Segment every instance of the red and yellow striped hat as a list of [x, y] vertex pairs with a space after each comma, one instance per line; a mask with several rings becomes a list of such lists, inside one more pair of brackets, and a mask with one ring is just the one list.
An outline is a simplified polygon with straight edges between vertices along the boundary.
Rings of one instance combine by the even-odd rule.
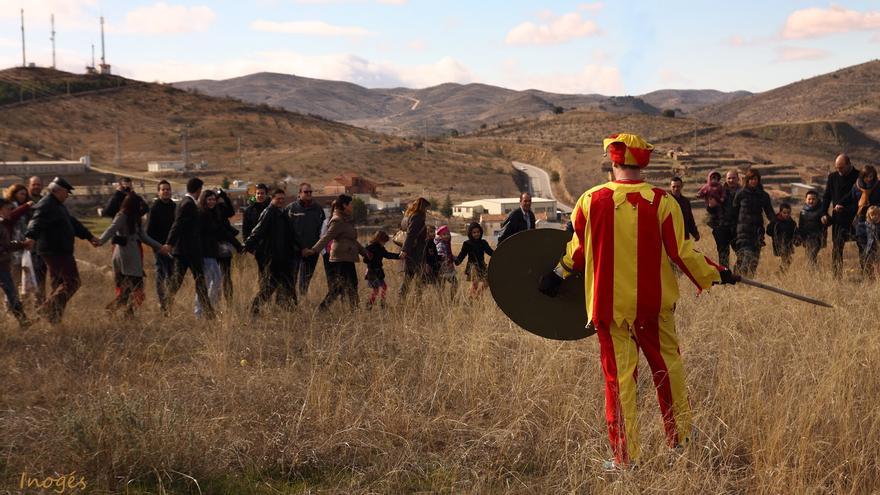
[[630, 165], [642, 168], [646, 167], [649, 163], [654, 146], [635, 134], [619, 133], [610, 136], [604, 140], [604, 148], [613, 163], [621, 165]]

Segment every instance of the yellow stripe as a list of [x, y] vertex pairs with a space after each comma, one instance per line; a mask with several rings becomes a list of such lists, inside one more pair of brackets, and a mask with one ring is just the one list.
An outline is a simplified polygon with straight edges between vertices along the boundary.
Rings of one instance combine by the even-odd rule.
[[660, 351], [668, 372], [673, 404], [673, 414], [676, 424], [679, 444], [684, 444], [689, 436], [691, 427], [691, 414], [688, 402], [686, 386], [682, 360], [678, 350], [678, 342], [675, 330], [674, 314], [670, 312], [663, 312], [659, 319], [659, 331]]

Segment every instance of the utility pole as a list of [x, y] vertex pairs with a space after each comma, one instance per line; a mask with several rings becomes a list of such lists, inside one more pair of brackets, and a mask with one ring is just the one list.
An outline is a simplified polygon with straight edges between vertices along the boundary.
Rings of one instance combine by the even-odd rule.
[[117, 125], [115, 128], [115, 166], [121, 166], [121, 156], [120, 133], [119, 128]]
[[104, 30], [104, 18], [102, 15], [100, 18], [101, 38], [101, 42], [102, 56], [101, 54], [102, 68], [106, 65], [105, 54]]
[[21, 26], [22, 48], [22, 67], [27, 67], [26, 59], [25, 40], [24, 14], [23, 7], [20, 12], [21, 14]]
[[94, 70], [95, 66], [95, 46], [93, 42], [91, 45], [91, 49], [92, 61], [91, 66]]
[[240, 173], [243, 169], [242, 152], [242, 146], [241, 148], [242, 140], [240, 136], [237, 139], [237, 143], [238, 161], [239, 169]]
[[50, 18], [51, 26], [51, 35], [50, 39], [52, 43], [52, 69], [56, 69], [56, 57], [55, 38], [55, 34], [56, 34], [54, 26], [54, 14], [51, 14]]

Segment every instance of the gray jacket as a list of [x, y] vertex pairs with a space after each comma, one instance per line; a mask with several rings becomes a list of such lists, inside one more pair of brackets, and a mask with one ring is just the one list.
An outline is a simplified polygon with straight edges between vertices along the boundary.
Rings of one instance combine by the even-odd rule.
[[[130, 232], [127, 225], [127, 216], [120, 211], [114, 218], [111, 224], [98, 240], [103, 244], [109, 241], [115, 236], [126, 238], [125, 245], [113, 245], [112, 266], [115, 273], [128, 276], [144, 277], [142, 254], [140, 246], [141, 241], [156, 250], [161, 249], [161, 244], [146, 234], [140, 222], [136, 222], [136, 227], [134, 231]], [[160, 256], [157, 252], [155, 256]]]
[[286, 211], [292, 220], [297, 237], [303, 246], [310, 246], [316, 243], [321, 237], [321, 227], [326, 217], [323, 208], [313, 200], [308, 206], [304, 206], [299, 200], [296, 200], [286, 207]]

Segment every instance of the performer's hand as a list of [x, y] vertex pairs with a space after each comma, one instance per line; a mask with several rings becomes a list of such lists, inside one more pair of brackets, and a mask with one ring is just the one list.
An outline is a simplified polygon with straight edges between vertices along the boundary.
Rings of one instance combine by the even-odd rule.
[[101, 246], [101, 244], [100, 240], [94, 237], [92, 237], [89, 241], [92, 245], [93, 247], [97, 247], [96, 248]]
[[33, 247], [34, 243], [34, 240], [29, 238], [24, 239], [26, 240], [21, 241], [22, 248], [25, 250], [29, 250]]
[[728, 284], [733, 285], [737, 283], [737, 282], [741, 280], [740, 276], [733, 273], [728, 269], [725, 269], [720, 272], [721, 280], [721, 284]]
[[826, 226], [829, 224], [829, 217], [826, 215], [825, 215], [821, 217], [821, 223]]
[[554, 297], [558, 294], [560, 286], [563, 282], [563, 279], [553, 271], [551, 271], [541, 277], [538, 287], [538, 291], [550, 297]]

